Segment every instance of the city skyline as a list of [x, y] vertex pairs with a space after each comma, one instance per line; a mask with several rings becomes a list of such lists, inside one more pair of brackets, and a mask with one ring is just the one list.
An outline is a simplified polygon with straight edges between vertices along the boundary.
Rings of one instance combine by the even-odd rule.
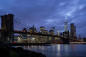
[[85, 14], [86, 7], [86, 3], [85, 5], [86, 1], [85, 0], [81, 1], [82, 0], [64, 0], [66, 1], [62, 0], [45, 0], [41, 1], [39, 0], [35, 1], [35, 0], [34, 1], [30, 0], [26, 1], [22, 1], [18, 0], [19, 1], [15, 0], [7, 1], [3, 0], [3, 1], [1, 0], [0, 3], [0, 15], [6, 14], [9, 13], [13, 13], [15, 15], [14, 20], [15, 26], [14, 24], [15, 29], [23, 29], [24, 27], [28, 27], [33, 25], [34, 24], [38, 29], [40, 26], [44, 26], [48, 28], [49, 26], [49, 28], [55, 26], [58, 31], [64, 31], [64, 23], [65, 19], [68, 19], [68, 22], [69, 24], [73, 22], [76, 26], [78, 36], [80, 34], [81, 36], [86, 37], [85, 32], [86, 34], [85, 29], [86, 28], [85, 25], [86, 24], [85, 21], [86, 21], [85, 18], [86, 18], [85, 16], [86, 12]]

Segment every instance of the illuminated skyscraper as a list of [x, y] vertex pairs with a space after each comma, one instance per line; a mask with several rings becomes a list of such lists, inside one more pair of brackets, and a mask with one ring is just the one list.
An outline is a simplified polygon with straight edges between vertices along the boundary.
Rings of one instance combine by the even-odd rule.
[[37, 31], [36, 27], [33, 25], [33, 26], [29, 28], [29, 32], [32, 33], [36, 33]]
[[54, 35], [54, 30], [49, 30], [49, 34]]
[[67, 18], [64, 23], [64, 28], [63, 37], [68, 39], [69, 38], [69, 34], [68, 25]]
[[60, 32], [58, 31], [57, 30], [57, 35], [60, 36]]
[[51, 27], [50, 31], [49, 29], [49, 34], [54, 35], [55, 27]]
[[43, 33], [45, 32], [45, 27], [43, 26], [40, 27], [40, 32]]
[[[43, 43], [47, 42], [48, 38], [48, 36], [39, 36], [41, 43]], [[41, 25], [40, 29], [40, 33], [44, 34], [48, 34], [48, 32], [43, 25], [42, 27]]]
[[66, 19], [64, 23], [64, 29], [66, 33], [68, 30], [68, 23]]

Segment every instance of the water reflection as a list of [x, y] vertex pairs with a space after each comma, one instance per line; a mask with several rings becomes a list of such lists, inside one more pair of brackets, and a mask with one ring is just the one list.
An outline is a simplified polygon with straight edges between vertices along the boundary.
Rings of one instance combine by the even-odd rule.
[[48, 57], [86, 57], [86, 53], [85, 55], [86, 51], [86, 45], [72, 45], [74, 44], [68, 45], [63, 45], [57, 44], [59, 45], [55, 45], [45, 46], [23, 46], [24, 49], [31, 50], [37, 52], [43, 53], [44, 54]]
[[58, 50], [57, 56], [61, 56], [60, 49], [61, 49], [60, 45], [61, 44], [57, 45], [57, 52]]

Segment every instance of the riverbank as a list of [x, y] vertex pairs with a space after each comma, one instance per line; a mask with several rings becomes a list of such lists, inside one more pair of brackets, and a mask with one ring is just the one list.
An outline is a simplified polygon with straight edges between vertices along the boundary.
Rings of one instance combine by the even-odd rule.
[[70, 44], [86, 44], [86, 42], [70, 42]]
[[[8, 43], [9, 46], [51, 46], [53, 44], [64, 44], [62, 43]], [[86, 44], [86, 42], [69, 42], [69, 44]]]
[[33, 46], [31, 45], [36, 46], [48, 46], [52, 44], [50, 43], [8, 43], [9, 46]]
[[40, 53], [34, 52], [35, 51], [24, 50], [23, 48], [19, 47], [16, 48], [3, 45], [1, 45], [0, 48], [0, 57], [46, 57], [46, 56]]

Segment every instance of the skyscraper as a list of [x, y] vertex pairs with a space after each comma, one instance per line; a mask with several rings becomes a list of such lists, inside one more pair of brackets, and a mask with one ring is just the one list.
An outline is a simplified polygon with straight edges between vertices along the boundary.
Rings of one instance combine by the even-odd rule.
[[45, 27], [43, 26], [40, 27], [40, 32], [43, 33], [45, 32]]
[[64, 23], [64, 29], [66, 33], [68, 30], [68, 23], [66, 19]]
[[36, 33], [37, 31], [36, 27], [33, 25], [33, 26], [29, 28], [29, 32], [32, 33]]
[[[47, 42], [47, 38], [49, 37], [45, 36], [39, 36], [41, 44], [42, 43], [43, 43]], [[48, 32], [43, 25], [42, 27], [41, 25], [40, 29], [40, 33], [44, 34], [48, 34]]]
[[69, 38], [69, 34], [68, 25], [67, 18], [64, 23], [64, 28], [63, 37], [65, 38]]
[[52, 30], [49, 30], [49, 34], [54, 35], [54, 30], [50, 29]]
[[76, 27], [73, 22], [72, 24], [71, 22], [70, 27], [70, 37], [73, 39], [77, 38], [76, 37]]

